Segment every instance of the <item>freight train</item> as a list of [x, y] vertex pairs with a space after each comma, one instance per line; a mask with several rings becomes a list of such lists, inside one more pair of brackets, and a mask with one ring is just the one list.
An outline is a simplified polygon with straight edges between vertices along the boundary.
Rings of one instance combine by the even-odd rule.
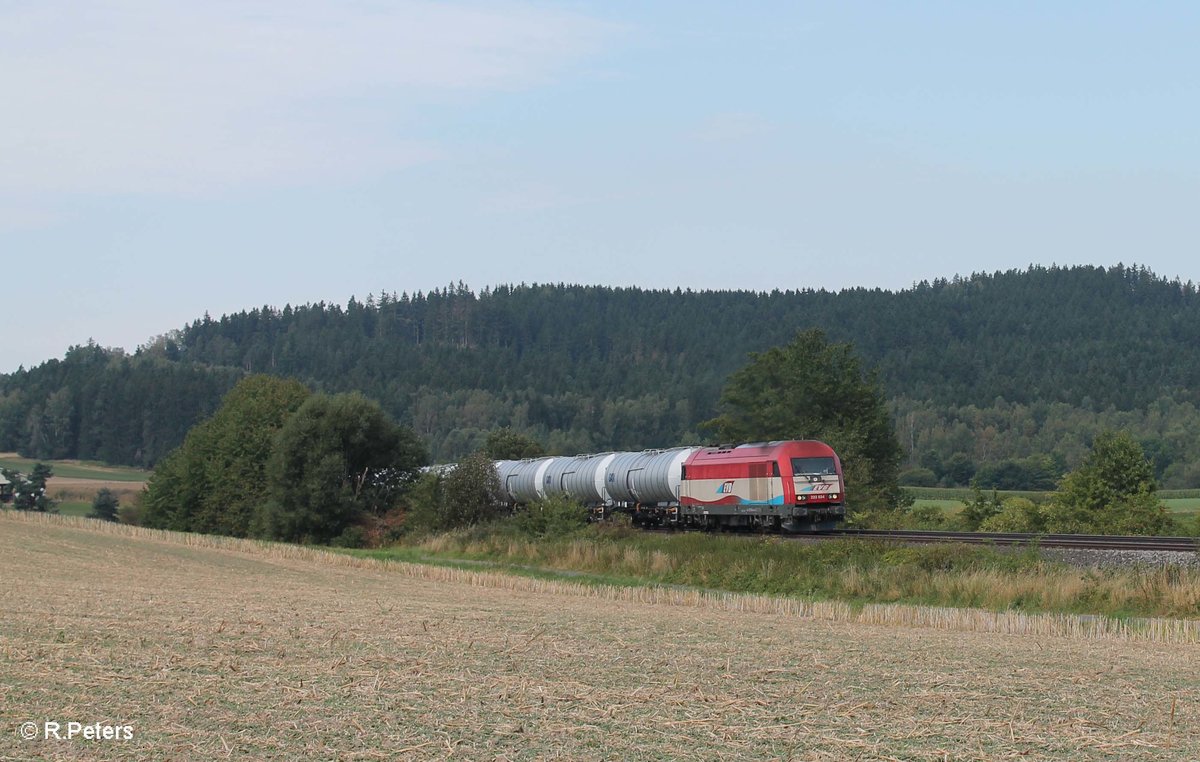
[[841, 461], [832, 448], [820, 441], [806, 440], [624, 452], [495, 461], [503, 498], [511, 505], [522, 505], [553, 496], [566, 496], [587, 506], [595, 517], [605, 517], [614, 512], [628, 512], [638, 526], [667, 526], [709, 529], [750, 528], [789, 532], [812, 531], [831, 528], [845, 517], [845, 489]]

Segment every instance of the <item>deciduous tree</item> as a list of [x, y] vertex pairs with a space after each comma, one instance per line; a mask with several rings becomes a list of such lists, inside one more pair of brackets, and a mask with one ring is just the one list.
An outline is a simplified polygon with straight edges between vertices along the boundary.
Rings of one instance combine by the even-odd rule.
[[198, 531], [244, 537], [249, 533], [251, 517], [267, 496], [266, 469], [276, 433], [310, 394], [300, 382], [256, 374], [243, 380], [227, 394], [216, 412], [189, 432], [183, 444], [160, 463], [150, 478], [143, 506], [142, 520], [148, 526], [185, 531]]
[[410, 429], [397, 425], [387, 417], [378, 404], [358, 394], [316, 395], [309, 398], [285, 423], [279, 433], [267, 469], [269, 498], [256, 520], [256, 533], [272, 538], [299, 541], [328, 542], [343, 533], [364, 514], [381, 514], [392, 507], [402, 488], [413, 480], [428, 458], [426, 448]]
[[724, 443], [795, 439], [818, 439], [832, 446], [842, 459], [849, 499], [859, 511], [889, 509], [900, 505], [901, 497], [897, 477], [901, 453], [882, 391], [874, 374], [865, 372], [849, 344], [831, 344], [821, 330], [801, 331], [790, 344], [752, 355], [749, 363], [730, 377], [720, 399], [721, 415], [706, 424]]
[[1127, 432], [1106, 431], [1096, 436], [1091, 452], [1080, 467], [1064, 477], [1060, 489], [1046, 511], [1048, 531], [1062, 533], [1160, 534], [1171, 530], [1172, 522], [1166, 509], [1157, 498], [1153, 466], [1136, 440]]
[[466, 526], [494, 519], [502, 513], [500, 502], [501, 485], [493, 462], [485, 453], [477, 452], [463, 458], [444, 477], [441, 491], [443, 526], [447, 528]]
[[543, 446], [531, 437], [515, 431], [508, 427], [491, 430], [488, 435], [483, 450], [492, 460], [515, 460], [539, 457], [545, 453]]

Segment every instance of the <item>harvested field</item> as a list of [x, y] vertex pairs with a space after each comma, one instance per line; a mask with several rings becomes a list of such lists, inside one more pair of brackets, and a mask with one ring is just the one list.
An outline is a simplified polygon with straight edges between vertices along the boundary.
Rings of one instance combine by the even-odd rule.
[[[205, 545], [181, 536], [92, 531], [84, 523], [0, 516], [0, 759], [92, 759], [165, 758], [508, 759], [944, 759], [1200, 759], [1200, 646], [1110, 638], [998, 634], [826, 620], [792, 614], [737, 611], [701, 597], [686, 606], [563, 593], [563, 586], [490, 586], [479, 574], [468, 583], [410, 572], [406, 565], [351, 564], [356, 559], [239, 543]], [[46, 719], [133, 725], [133, 741], [21, 741], [18, 724]]]

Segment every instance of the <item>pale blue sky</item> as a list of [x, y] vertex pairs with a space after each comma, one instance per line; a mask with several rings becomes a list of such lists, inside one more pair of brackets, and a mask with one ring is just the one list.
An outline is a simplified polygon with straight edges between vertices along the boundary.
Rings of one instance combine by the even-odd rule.
[[525, 281], [703, 288], [906, 287], [922, 279], [1038, 264], [1143, 263], [1160, 274], [1200, 281], [1200, 5], [1193, 3], [828, 3], [607, 2], [523, 3], [329, 2], [0, 0], [0, 252], [5, 284], [0, 372], [39, 363], [87, 340], [129, 348], [209, 312], [429, 289], [461, 280], [474, 287]]

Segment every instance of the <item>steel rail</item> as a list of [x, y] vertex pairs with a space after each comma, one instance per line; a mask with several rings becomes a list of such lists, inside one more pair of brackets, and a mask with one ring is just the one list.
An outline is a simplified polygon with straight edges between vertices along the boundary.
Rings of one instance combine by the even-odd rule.
[[921, 530], [887, 530], [841, 529], [822, 532], [809, 536], [836, 537], [853, 537], [923, 543], [948, 543], [955, 542], [973, 544], [1016, 545], [1032, 545], [1048, 547], [1116, 550], [1200, 552], [1200, 537], [1172, 537], [1138, 536], [1007, 533], [925, 531]]

